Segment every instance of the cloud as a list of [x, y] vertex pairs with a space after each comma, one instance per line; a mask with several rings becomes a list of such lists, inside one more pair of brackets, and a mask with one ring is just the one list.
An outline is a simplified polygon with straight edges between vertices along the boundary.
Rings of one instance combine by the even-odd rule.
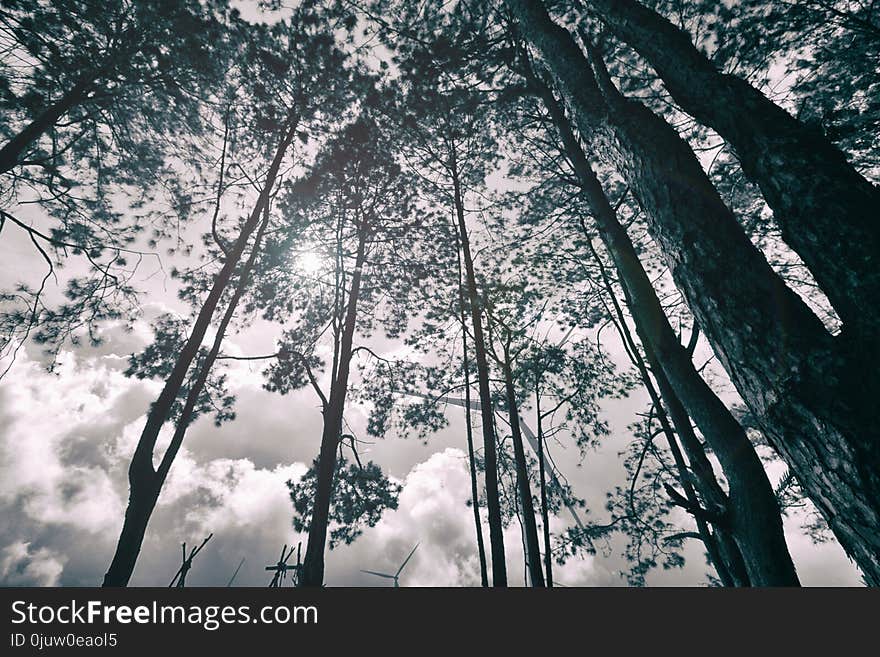
[[[50, 375], [25, 353], [0, 387], [0, 585], [98, 585], [113, 554], [127, 499], [127, 467], [150, 405], [162, 383], [125, 378], [125, 355], [143, 346], [150, 334], [137, 327], [134, 332], [111, 330], [100, 348], [61, 353], [56, 371]], [[321, 415], [308, 391], [282, 397], [260, 390], [261, 379], [252, 364], [235, 364], [230, 380], [239, 399], [237, 420], [218, 430], [207, 417], [194, 424], [176, 460], [152, 519], [131, 584], [166, 586], [180, 564], [180, 543], [199, 544], [210, 532], [215, 535], [195, 562], [187, 580], [190, 585], [225, 585], [243, 557], [246, 561], [234, 583], [260, 586], [268, 582], [265, 566], [276, 561], [283, 545], [294, 546], [306, 538], [293, 533], [286, 481], [302, 475], [318, 450]], [[462, 450], [464, 430], [461, 410], [452, 408], [449, 426], [426, 444], [406, 438], [386, 438], [364, 448], [360, 456], [374, 460], [403, 485], [397, 510], [386, 513], [376, 527], [367, 529], [353, 545], [327, 552], [326, 579], [328, 585], [388, 586], [388, 582], [359, 572], [361, 568], [393, 573], [416, 543], [421, 544], [400, 579], [405, 586], [479, 586], [479, 571], [466, 456]], [[604, 491], [620, 479], [619, 450], [629, 436], [617, 427], [612, 438], [579, 467], [578, 451], [551, 444], [557, 464], [593, 509], [601, 509]], [[787, 521], [791, 549], [805, 584], [858, 584], [858, 577], [836, 543], [817, 548], [802, 536], [794, 519]], [[554, 570], [557, 581], [570, 586], [620, 585], [623, 562], [618, 553], [573, 559]], [[656, 571], [648, 580], [657, 585], [698, 584], [705, 582], [702, 552], [694, 541], [688, 543], [688, 564], [683, 571]], [[510, 584], [523, 584], [523, 553], [519, 526], [516, 522], [504, 534]], [[624, 400], [613, 404], [612, 426], [625, 424], [631, 416]], [[347, 419], [362, 436], [363, 412], [353, 407]], [[553, 518], [553, 529], [561, 532], [567, 519]], [[488, 547], [488, 526], [483, 517], [483, 533]], [[169, 431], [164, 432], [159, 445], [167, 443]]]
[[64, 560], [45, 548], [32, 550], [30, 543], [18, 541], [5, 546], [0, 553], [0, 580], [7, 586], [52, 586], [57, 585], [59, 577], [64, 567]]
[[[401, 577], [401, 584], [407, 586], [480, 586], [480, 570], [472, 508], [467, 505], [472, 493], [466, 455], [461, 449], [447, 448], [414, 467], [405, 478], [397, 510], [386, 513], [376, 527], [339, 556], [331, 552], [328, 559], [328, 584], [370, 585], [387, 586], [389, 581], [357, 571], [361, 568], [394, 574], [417, 542], [419, 547]], [[597, 565], [592, 557], [574, 558], [561, 569], [561, 578], [574, 585], [596, 585], [609, 583], [613, 578], [610, 573]], [[523, 554], [519, 526], [515, 524], [507, 528], [504, 536], [510, 584], [522, 583]], [[488, 552], [488, 527], [484, 516], [483, 531]]]

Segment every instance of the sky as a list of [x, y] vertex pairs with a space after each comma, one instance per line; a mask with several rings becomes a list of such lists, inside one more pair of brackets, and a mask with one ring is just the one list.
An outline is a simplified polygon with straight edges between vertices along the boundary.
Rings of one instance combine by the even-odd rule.
[[[99, 584], [113, 554], [127, 500], [127, 467], [151, 404], [163, 383], [124, 377], [129, 355], [143, 349], [151, 341], [150, 322], [164, 312], [187, 313], [166, 273], [176, 262], [163, 255], [163, 268], [147, 257], [133, 281], [144, 293], [143, 315], [130, 332], [111, 322], [104, 328], [102, 345], [65, 348], [53, 372], [48, 372], [38, 346], [26, 345], [0, 385], [0, 586], [90, 586]], [[307, 389], [283, 396], [262, 389], [261, 363], [233, 362], [228, 369], [231, 391], [237, 396], [236, 420], [218, 428], [205, 416], [191, 426], [153, 515], [131, 585], [167, 586], [180, 564], [180, 543], [191, 546], [214, 534], [188, 573], [188, 585], [225, 586], [241, 559], [245, 559], [234, 585], [263, 586], [271, 579], [264, 567], [275, 562], [283, 546], [306, 541], [292, 530], [292, 507], [285, 482], [300, 478], [319, 451], [322, 418], [314, 395]], [[327, 586], [389, 586], [389, 581], [360, 572], [364, 569], [393, 573], [416, 543], [419, 547], [400, 579], [403, 586], [479, 586], [479, 576], [462, 408], [448, 408], [449, 425], [425, 444], [411, 437], [386, 437], [363, 448], [360, 456], [376, 461], [402, 488], [398, 505], [352, 544], [327, 552], [326, 571]], [[605, 492], [626, 483], [620, 453], [632, 438], [627, 426], [645, 406], [645, 395], [637, 390], [629, 398], [602, 402], [612, 434], [582, 460], [577, 448], [551, 444], [555, 464], [597, 519], [602, 517]], [[860, 585], [859, 574], [834, 541], [816, 546], [801, 532], [798, 515], [785, 519], [790, 551], [804, 585]], [[622, 586], [626, 567], [618, 540], [607, 553], [574, 557], [555, 569], [554, 579], [565, 586]], [[22, 232], [10, 224], [0, 238], [0, 289], [7, 290], [22, 280], [35, 286], [45, 274], [43, 261]], [[685, 568], [649, 573], [649, 586], [705, 585], [707, 569], [699, 543], [688, 541]], [[243, 355], [272, 353], [278, 329], [261, 321], [225, 341], [224, 353]], [[513, 585], [524, 584], [522, 544], [517, 524], [505, 532], [508, 571]], [[365, 436], [366, 409], [349, 403], [345, 420], [359, 436]], [[79, 271], [75, 261], [48, 290], [57, 299], [66, 279]], [[609, 330], [605, 345], [613, 359], [622, 362], [622, 351]], [[570, 520], [567, 513], [550, 521], [553, 531], [562, 531]], [[30, 209], [18, 214], [40, 225], [42, 219]], [[769, 470], [775, 482], [784, 469], [776, 463]], [[170, 437], [164, 433], [157, 454]]]
[[[150, 292], [143, 317], [130, 332], [115, 324], [105, 327], [102, 346], [65, 349], [54, 372], [45, 371], [38, 348], [28, 345], [0, 385], [0, 584], [9, 586], [98, 585], [110, 560], [123, 517], [127, 492], [126, 469], [149, 407], [162, 383], [124, 377], [128, 355], [142, 349], [150, 341], [149, 319], [177, 306], [172, 289], [146, 269], [138, 276]], [[211, 532], [214, 536], [197, 558], [188, 577], [188, 585], [225, 586], [241, 559], [246, 559], [234, 584], [262, 586], [270, 580], [264, 566], [275, 562], [283, 544], [293, 545], [306, 538], [294, 534], [286, 481], [299, 478], [318, 451], [322, 417], [309, 389], [284, 396], [262, 390], [261, 363], [238, 362], [229, 367], [230, 385], [237, 398], [237, 419], [217, 429], [209, 417], [198, 420], [190, 429], [152, 519], [131, 585], [167, 585], [180, 563], [180, 543], [197, 544]], [[449, 407], [450, 425], [425, 443], [395, 436], [376, 441], [362, 450], [362, 456], [375, 461], [402, 486], [398, 510], [386, 512], [381, 521], [352, 544], [327, 552], [326, 585], [387, 586], [390, 582], [360, 572], [360, 568], [393, 573], [416, 543], [420, 546], [401, 578], [402, 586], [467, 586], [480, 584], [464, 437], [463, 409]], [[578, 494], [599, 518], [605, 491], [624, 482], [618, 453], [631, 437], [626, 426], [644, 405], [644, 396], [638, 393], [603, 404], [613, 434], [581, 463], [576, 449], [553, 445], [553, 458]], [[816, 547], [800, 532], [797, 518], [786, 521], [790, 549], [804, 585], [859, 585], [858, 574], [834, 542]], [[573, 558], [556, 570], [556, 581], [569, 586], [624, 586], [621, 570], [626, 567], [617, 544], [613, 553]], [[0, 286], [6, 287], [23, 277], [41, 275], [39, 264], [25, 240], [10, 231], [0, 242]], [[685, 568], [651, 573], [649, 586], [704, 585], [706, 569], [700, 546], [689, 541]], [[228, 339], [227, 353], [264, 353], [271, 329], [258, 326]], [[511, 526], [504, 537], [511, 583], [523, 584], [523, 556], [518, 526]], [[364, 408], [350, 404], [345, 419], [362, 436], [366, 418]], [[550, 522], [560, 532], [570, 520], [566, 514]]]

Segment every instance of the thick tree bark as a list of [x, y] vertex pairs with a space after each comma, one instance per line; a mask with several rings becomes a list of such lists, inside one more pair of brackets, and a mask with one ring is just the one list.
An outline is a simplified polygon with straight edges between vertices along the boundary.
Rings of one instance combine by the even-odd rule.
[[357, 308], [366, 257], [366, 246], [368, 234], [368, 226], [360, 225], [359, 238], [340, 345], [338, 365], [324, 412], [324, 421], [316, 484], [316, 491], [309, 528], [307, 547], [302, 569], [300, 585], [306, 587], [321, 587], [324, 582], [324, 556], [338, 449], [342, 431], [342, 425], [350, 371], [354, 335], [357, 323]]
[[462, 193], [458, 172], [457, 161], [453, 152], [451, 164], [451, 177], [453, 185], [453, 196], [462, 256], [465, 266], [465, 273], [474, 339], [474, 351], [477, 368], [483, 439], [486, 498], [492, 560], [493, 587], [507, 587], [507, 579], [499, 491], [497, 457], [494, 426], [493, 407], [489, 385], [489, 371], [482, 323], [480, 298], [476, 283], [476, 278], [465, 217]]
[[[579, 129], [597, 153], [616, 168], [631, 187], [646, 214], [649, 230], [661, 249], [675, 281], [728, 374], [766, 434], [831, 527], [844, 549], [859, 565], [869, 583], [880, 585], [880, 440], [874, 411], [879, 394], [873, 356], [832, 337], [800, 298], [789, 290], [746, 236], [704, 173], [690, 148], [668, 124], [639, 103], [621, 97], [603, 72], [601, 61], [594, 61], [599, 78], [595, 77], [570, 34], [552, 21], [542, 5], [534, 0], [506, 0], [520, 17], [522, 29], [543, 55], [563, 87]], [[677, 377], [685, 373], [668, 368], [666, 372], [682, 400], [701, 394], [701, 387], [688, 388]], [[689, 405], [696, 421], [714, 405], [707, 395], [706, 406]], [[675, 346], [655, 345], [656, 353], [663, 363], [666, 350]]]
[[0, 151], [0, 174], [7, 172], [20, 164], [25, 153], [31, 145], [56, 124], [58, 120], [73, 108], [84, 100], [92, 83], [92, 80], [81, 80], [75, 84], [56, 102], [48, 107], [30, 123], [4, 145]]
[[230, 249], [209, 294], [198, 315], [192, 332], [188, 338], [156, 402], [152, 405], [129, 468], [129, 502], [121, 535], [111, 564], [104, 578], [103, 587], [126, 586], [132, 574], [146, 528], [164, 479], [153, 467], [153, 453], [159, 433], [184, 382], [187, 373], [200, 348], [216, 308], [232, 277], [250, 238], [259, 225], [261, 216], [275, 182], [281, 163], [294, 136], [298, 120], [292, 115], [288, 122], [288, 128], [278, 146], [266, 177], [265, 185], [255, 206], [237, 239]]
[[[642, 343], [659, 363], [655, 370], [671, 383], [669, 390], [687, 406], [688, 412], [666, 403], [675, 412], [680, 435], [693, 453], [702, 448], [691, 430], [688, 414], [692, 416], [717, 455], [730, 484], [730, 495], [727, 505], [730, 529], [745, 560], [751, 583], [762, 585], [796, 585], [798, 581], [785, 541], [776, 497], [760, 461], [743, 429], [694, 368], [689, 355], [676, 337], [630, 240], [568, 125], [562, 109], [547, 88], [538, 89], [557, 126], [566, 152], [575, 169], [585, 197], [594, 212], [599, 233], [614, 261]], [[705, 477], [705, 493], [713, 494], [714, 473], [703, 471], [708, 463], [696, 462], [697, 472]]]
[[509, 355], [504, 353], [504, 361], [501, 365], [503, 369], [510, 427], [513, 445], [516, 470], [516, 478], [522, 512], [522, 519], [524, 528], [529, 576], [531, 587], [545, 587], [542, 569], [540, 545], [537, 530], [534, 505], [529, 482], [528, 467], [521, 433], [519, 413]]
[[880, 203], [880, 190], [859, 174], [838, 148], [817, 129], [802, 124], [743, 79], [719, 72], [708, 58], [695, 47], [687, 34], [661, 15], [633, 0], [591, 0], [587, 3], [615, 34], [630, 45], [656, 69], [676, 103], [698, 120], [716, 131], [734, 147], [745, 175], [759, 186], [779, 225], [784, 240], [802, 258], [841, 317], [846, 332], [854, 331], [875, 348], [880, 328], [880, 225], [877, 212]]

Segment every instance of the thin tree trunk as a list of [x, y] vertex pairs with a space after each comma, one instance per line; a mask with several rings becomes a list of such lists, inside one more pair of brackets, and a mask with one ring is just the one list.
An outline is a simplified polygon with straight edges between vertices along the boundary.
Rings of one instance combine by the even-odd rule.
[[453, 199], [455, 207], [460, 242], [465, 271], [474, 338], [474, 351], [477, 368], [484, 449], [484, 460], [486, 499], [492, 559], [493, 587], [507, 587], [507, 578], [503, 537], [503, 527], [499, 495], [497, 455], [495, 442], [493, 408], [489, 383], [489, 372], [482, 324], [480, 299], [477, 287], [474, 267], [464, 212], [464, 208], [456, 158], [453, 152], [451, 167], [451, 175], [453, 186]]
[[[717, 479], [701, 445], [694, 434], [690, 419], [679, 399], [675, 394], [648, 344], [641, 345], [646, 355], [643, 359], [626, 321], [609, 277], [599, 256], [590, 243], [590, 250], [599, 267], [604, 286], [612, 302], [617, 318], [616, 326], [651, 400], [677, 469], [678, 478], [689, 504], [695, 509], [699, 507], [699, 502], [692, 484], [690, 474], [676, 436], [669, 422], [666, 407], [685, 448], [703, 500], [710, 503], [716, 513], [720, 509], [726, 512], [729, 502]], [[698, 533], [706, 548], [710, 559], [720, 579], [725, 586], [749, 586], [750, 582], [741, 552], [730, 536], [729, 529], [721, 523], [716, 524], [716, 534], [712, 534], [703, 515], [691, 511], [698, 528]], [[646, 358], [658, 383], [659, 393], [652, 380], [644, 359]], [[583, 230], [588, 240], [590, 236]]]
[[283, 158], [295, 134], [298, 118], [291, 116], [288, 122], [288, 128], [280, 142], [266, 177], [265, 185], [253, 210], [236, 241], [229, 250], [223, 266], [216, 278], [209, 294], [198, 315], [192, 332], [186, 342], [156, 402], [152, 405], [129, 468], [129, 502], [121, 535], [112, 561], [103, 581], [105, 587], [126, 586], [133, 571], [148, 522], [161, 488], [159, 474], [153, 467], [153, 453], [158, 435], [183, 384], [189, 368], [196, 356], [209, 326], [214, 312], [233, 275], [250, 238], [260, 221], [260, 216], [267, 203]]
[[546, 585], [549, 589], [553, 587], [551, 538], [549, 524], [549, 515], [546, 490], [546, 483], [545, 460], [543, 426], [541, 411], [539, 385], [536, 380], [535, 398], [536, 406], [538, 453], [540, 488], [541, 510], [543, 529], [544, 551], [544, 560]]
[[[760, 461], [743, 429], [694, 368], [689, 355], [675, 335], [630, 240], [567, 123], [560, 107], [552, 96], [545, 93], [544, 100], [556, 123], [585, 195], [595, 214], [600, 235], [617, 267], [642, 342], [651, 348], [678, 397], [683, 402], [718, 456], [730, 486], [728, 510], [731, 528], [745, 560], [752, 583], [760, 585], [796, 585], [798, 581], [786, 544], [776, 497]], [[637, 154], [640, 160], [665, 158], [675, 153], [678, 136], [662, 132], [669, 149], [660, 140]], [[725, 207], [719, 202], [710, 206], [718, 214]], [[652, 193], [659, 193], [660, 181], [653, 181]], [[644, 176], [638, 172], [630, 177], [640, 181]], [[717, 256], [702, 255], [703, 259], [718, 260]], [[723, 247], [716, 243], [717, 253], [723, 253]], [[672, 270], [682, 272], [686, 269], [679, 265]], [[704, 193], [715, 192], [711, 185]], [[731, 215], [732, 228], [738, 228]], [[664, 208], [663, 216], [673, 211]], [[692, 307], [696, 305], [688, 295]]]
[[471, 417], [471, 398], [470, 367], [467, 342], [467, 328], [466, 307], [462, 275], [460, 240], [456, 228], [458, 279], [459, 316], [462, 332], [462, 365], [464, 381], [466, 435], [471, 486], [472, 502], [480, 567], [481, 587], [488, 587], [488, 573], [482, 525], [479, 509], [479, 492], [473, 440], [473, 431]]
[[[665, 400], [669, 414], [676, 428], [696, 479], [703, 499], [716, 509], [720, 508], [727, 512], [730, 507], [730, 501], [717, 479], [702, 444], [698, 439], [691, 424], [691, 420], [682, 403], [669, 382], [650, 345], [643, 345], [647, 361], [657, 383], [661, 398]], [[726, 516], [723, 521], [715, 525], [714, 541], [718, 556], [723, 562], [729, 578], [734, 586], [744, 587], [751, 586], [751, 577], [741, 549]], [[780, 561], [791, 561], [785, 542], [780, 549], [778, 539], [771, 539], [770, 543], [775, 543], [775, 547], [771, 546], [769, 550], [778, 550], [785, 549], [785, 554], [780, 557]], [[795, 575], [793, 585], [799, 583]], [[750, 446], [746, 449], [755, 449]]]
[[465, 415], [467, 441], [473, 510], [480, 567], [481, 581], [481, 586], [489, 587], [486, 556], [481, 519], [479, 509], [479, 498], [477, 474], [473, 441], [473, 432], [470, 412], [471, 400], [469, 374], [468, 370], [469, 366], [467, 351], [466, 333], [463, 333], [463, 365], [465, 380], [465, 402], [466, 406]]
[[541, 554], [537, 530], [534, 506], [529, 481], [528, 467], [521, 433], [519, 413], [509, 355], [505, 351], [502, 366], [504, 375], [509, 419], [514, 450], [517, 486], [519, 492], [527, 550], [527, 561], [531, 586], [536, 587], [545, 587], [544, 578], [542, 573]]
[[51, 128], [58, 120], [75, 106], [83, 101], [93, 80], [81, 80], [75, 84], [56, 102], [47, 108], [0, 149], [0, 174], [8, 172], [21, 163], [23, 155], [29, 147]]
[[368, 228], [363, 223], [359, 230], [359, 238], [339, 352], [338, 366], [324, 414], [324, 421], [316, 484], [316, 490], [308, 536], [307, 547], [302, 569], [301, 587], [321, 587], [324, 581], [324, 557], [338, 448], [342, 431], [342, 425], [351, 364], [353, 340], [357, 322], [357, 309], [366, 255]]
[[844, 331], [855, 330], [859, 336], [875, 346], [880, 326], [880, 223], [877, 219], [880, 191], [854, 169], [845, 156], [819, 129], [807, 127], [740, 77], [721, 73], [693, 44], [689, 36], [661, 15], [633, 0], [591, 0], [587, 2], [616, 35], [628, 43], [653, 66], [680, 107], [730, 142], [746, 176], [758, 185], [773, 211], [785, 242], [802, 258], [844, 322]]

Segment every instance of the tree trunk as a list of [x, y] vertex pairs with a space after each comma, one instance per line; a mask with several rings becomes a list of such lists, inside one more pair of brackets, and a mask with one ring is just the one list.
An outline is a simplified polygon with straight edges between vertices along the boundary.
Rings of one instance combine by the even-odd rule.
[[291, 115], [288, 129], [282, 138], [268, 172], [265, 185], [255, 206], [236, 241], [232, 246], [205, 302], [200, 311], [191, 334], [187, 340], [156, 402], [152, 405], [129, 468], [129, 503], [123, 528], [113, 559], [104, 579], [103, 586], [108, 587], [126, 586], [132, 574], [146, 527], [161, 486], [158, 473], [153, 468], [153, 453], [158, 435], [182, 386], [189, 368], [197, 354], [216, 308], [233, 275], [249, 239], [258, 225], [261, 213], [268, 200], [283, 158], [295, 134], [297, 119]]
[[[632, 336], [609, 277], [599, 256], [588, 241], [591, 252], [599, 267], [604, 286], [611, 300], [618, 320], [617, 325], [620, 335], [648, 393], [675, 463], [679, 481], [684, 491], [685, 497], [693, 509], [699, 508], [699, 501], [693, 486], [690, 473], [667, 415], [667, 409], [677, 432], [683, 439], [701, 497], [717, 514], [719, 510], [726, 514], [729, 501], [717, 480], [703, 449], [696, 437], [690, 419], [681, 402], [675, 394], [648, 344], [643, 341], [642, 348], [645, 353], [645, 360], [641, 356], [638, 346]], [[728, 527], [722, 521], [715, 524], [716, 534], [710, 532], [705, 516], [690, 510], [698, 529], [698, 534], [706, 547], [709, 558], [724, 586], [750, 586], [750, 581], [740, 549], [732, 538]], [[646, 359], [658, 383], [659, 393], [652, 380], [646, 363]], [[589, 235], [584, 227], [585, 236], [590, 240]], [[569, 131], [566, 136], [574, 138]], [[568, 131], [564, 123], [562, 129]], [[627, 297], [628, 305], [632, 301]]]
[[[717, 455], [730, 484], [730, 494], [727, 506], [730, 527], [745, 560], [751, 582], [758, 585], [796, 585], [798, 581], [786, 544], [776, 497], [760, 461], [743, 429], [694, 368], [689, 355], [675, 335], [630, 240], [568, 125], [560, 107], [546, 89], [543, 98], [557, 125], [566, 150], [580, 180], [583, 192], [595, 214], [600, 235], [615, 263], [642, 342], [656, 357], [676, 396], [683, 402]], [[664, 142], [657, 142], [645, 152], [632, 153], [643, 160], [647, 157], [665, 157], [675, 152], [672, 148], [676, 142], [668, 137], [669, 150], [663, 148]], [[682, 437], [691, 430], [686, 412], [680, 420]], [[734, 228], [739, 228], [730, 216]], [[718, 254], [723, 252], [718, 244]]]
[[154, 475], [145, 474], [136, 484], [131, 483], [131, 490], [123, 524], [114, 556], [102, 583], [102, 587], [122, 587], [127, 586], [136, 564], [148, 524], [159, 494]]
[[544, 561], [546, 584], [548, 588], [553, 588], [551, 535], [549, 525], [549, 515], [546, 490], [545, 461], [544, 448], [543, 422], [542, 422], [539, 385], [536, 380], [535, 398], [536, 402], [537, 433], [540, 486], [541, 512], [543, 528], [544, 552]]
[[0, 174], [8, 172], [21, 163], [22, 157], [27, 149], [53, 126], [65, 114], [84, 99], [87, 92], [93, 81], [82, 80], [69, 89], [57, 102], [47, 108], [29, 124], [5, 144], [0, 151]]
[[[695, 512], [700, 505], [689, 471], [676, 436], [670, 424], [667, 409], [678, 434], [687, 438], [683, 439], [700, 494], [705, 504], [709, 503], [715, 513], [727, 511], [729, 500], [719, 484], [700, 444], [693, 431], [690, 418], [669, 384], [649, 345], [643, 342], [642, 347], [646, 355], [644, 360], [633, 338], [609, 277], [599, 256], [588, 241], [593, 256], [599, 267], [604, 286], [611, 300], [617, 319], [616, 325], [632, 362], [636, 366], [643, 384], [650, 398], [675, 463], [679, 482], [682, 487], [686, 499], [692, 508], [690, 512], [696, 523], [699, 535], [706, 548], [710, 561], [724, 586], [750, 586], [750, 581], [741, 552], [722, 521], [715, 524], [716, 534], [711, 533], [705, 515]], [[659, 393], [652, 380], [645, 360], [646, 358], [658, 383]], [[584, 227], [585, 236], [589, 241], [590, 237]]]
[[[674, 391], [650, 346], [643, 344], [647, 361], [656, 380], [660, 395], [664, 402], [686, 453], [704, 503], [715, 509], [722, 509], [729, 514], [731, 502], [719, 483], [702, 444], [698, 439], [691, 424], [691, 420], [681, 401]], [[715, 525], [716, 548], [729, 578], [735, 586], [751, 586], [752, 580], [735, 532], [737, 528], [730, 523], [727, 518]], [[780, 516], [778, 528], [767, 542], [767, 547], [749, 551], [758, 555], [752, 559], [764, 559], [761, 553], [768, 552], [775, 553], [771, 558], [783, 564], [780, 569], [790, 578], [789, 584], [797, 586], [798, 582], [786, 545]], [[757, 492], [758, 504], [770, 507], [770, 503], [765, 493]], [[776, 514], [780, 514], [774, 495], [773, 504]], [[747, 535], [741, 540], [751, 542], [757, 540]], [[742, 448], [755, 451], [750, 444]], [[772, 570], [773, 566], [760, 569], [766, 571]], [[767, 513], [775, 511], [772, 506]], [[699, 376], [695, 369], [694, 374]]]
[[171, 440], [145, 494], [148, 504], [135, 505], [136, 510], [139, 506], [142, 511], [133, 514], [130, 519], [127, 512], [117, 550], [120, 560], [120, 566], [115, 568], [116, 556], [109, 571], [124, 573], [127, 567], [130, 576], [140, 549], [151, 514], [175, 458], [181, 446], [188, 428], [191, 422], [195, 407], [204, 388], [211, 370], [220, 352], [227, 329], [233, 317], [238, 304], [249, 282], [250, 275], [258, 255], [264, 234], [269, 222], [268, 205], [264, 205], [264, 219], [260, 226], [247, 262], [242, 269], [232, 297], [217, 329], [211, 349], [199, 367], [199, 373], [190, 388]]
[[342, 424], [351, 363], [353, 340], [357, 322], [357, 309], [366, 255], [368, 228], [362, 224], [359, 230], [359, 238], [339, 353], [338, 369], [331, 385], [330, 394], [324, 414], [324, 425], [318, 463], [316, 490], [308, 536], [307, 547], [302, 570], [301, 587], [321, 587], [324, 582], [324, 557], [338, 448], [342, 430]]
[[511, 434], [514, 450], [517, 486], [520, 499], [527, 551], [527, 560], [530, 582], [532, 587], [545, 587], [542, 571], [541, 554], [537, 530], [534, 506], [529, 481], [528, 467], [520, 427], [520, 420], [509, 355], [504, 353], [505, 361], [501, 364], [504, 372], [505, 386]]
[[488, 574], [484, 541], [479, 506], [479, 498], [477, 474], [473, 442], [473, 434], [472, 423], [470, 414], [471, 400], [469, 375], [468, 371], [469, 365], [467, 354], [466, 334], [463, 333], [463, 367], [465, 371], [465, 401], [466, 407], [465, 414], [469, 467], [471, 483], [472, 502], [477, 542], [482, 587], [489, 587]]
[[687, 34], [654, 11], [633, 0], [589, 0], [589, 4], [616, 35], [628, 43], [653, 66], [678, 104], [687, 112], [716, 131], [733, 146], [745, 175], [759, 186], [776, 219], [785, 242], [800, 255], [843, 320], [845, 331], [852, 331], [875, 347], [880, 329], [880, 225], [877, 219], [880, 191], [856, 171], [843, 154], [820, 130], [804, 125], [740, 77], [721, 73], [693, 44]]
[[465, 271], [474, 338], [474, 350], [477, 367], [484, 449], [485, 482], [493, 576], [493, 587], [507, 587], [507, 578], [498, 483], [497, 456], [495, 441], [493, 407], [489, 385], [489, 372], [482, 324], [480, 299], [476, 284], [475, 273], [465, 218], [462, 194], [458, 172], [457, 162], [453, 153], [451, 171], [453, 186], [453, 199], [455, 207], [460, 242]]
[[[865, 358], [830, 336], [806, 304], [783, 283], [748, 239], [709, 181], [692, 151], [671, 127], [640, 104], [621, 97], [603, 74], [601, 60], [594, 60], [598, 82], [570, 34], [552, 22], [542, 5], [532, 0], [506, 0], [519, 15], [522, 27], [543, 55], [564, 88], [580, 130], [598, 154], [615, 166], [632, 188], [646, 214], [648, 226], [700, 326], [732, 380], [770, 440], [832, 528], [845, 550], [857, 561], [870, 584], [880, 584], [880, 442], [874, 408], [880, 392], [872, 357]], [[688, 378], [678, 379], [690, 365], [682, 371], [665, 370], [683, 401], [704, 391]], [[715, 406], [707, 394], [704, 406], [687, 403], [698, 424]], [[656, 345], [657, 356], [665, 363], [666, 350], [675, 346]], [[736, 460], [737, 451], [727, 455]]]
[[467, 341], [467, 331], [466, 308], [462, 278], [460, 240], [456, 229], [458, 277], [459, 315], [462, 332], [462, 365], [464, 381], [465, 411], [466, 432], [472, 500], [482, 587], [488, 587], [488, 573], [481, 519], [479, 509], [479, 492], [473, 440], [473, 431], [471, 417], [471, 403], [470, 370]]

